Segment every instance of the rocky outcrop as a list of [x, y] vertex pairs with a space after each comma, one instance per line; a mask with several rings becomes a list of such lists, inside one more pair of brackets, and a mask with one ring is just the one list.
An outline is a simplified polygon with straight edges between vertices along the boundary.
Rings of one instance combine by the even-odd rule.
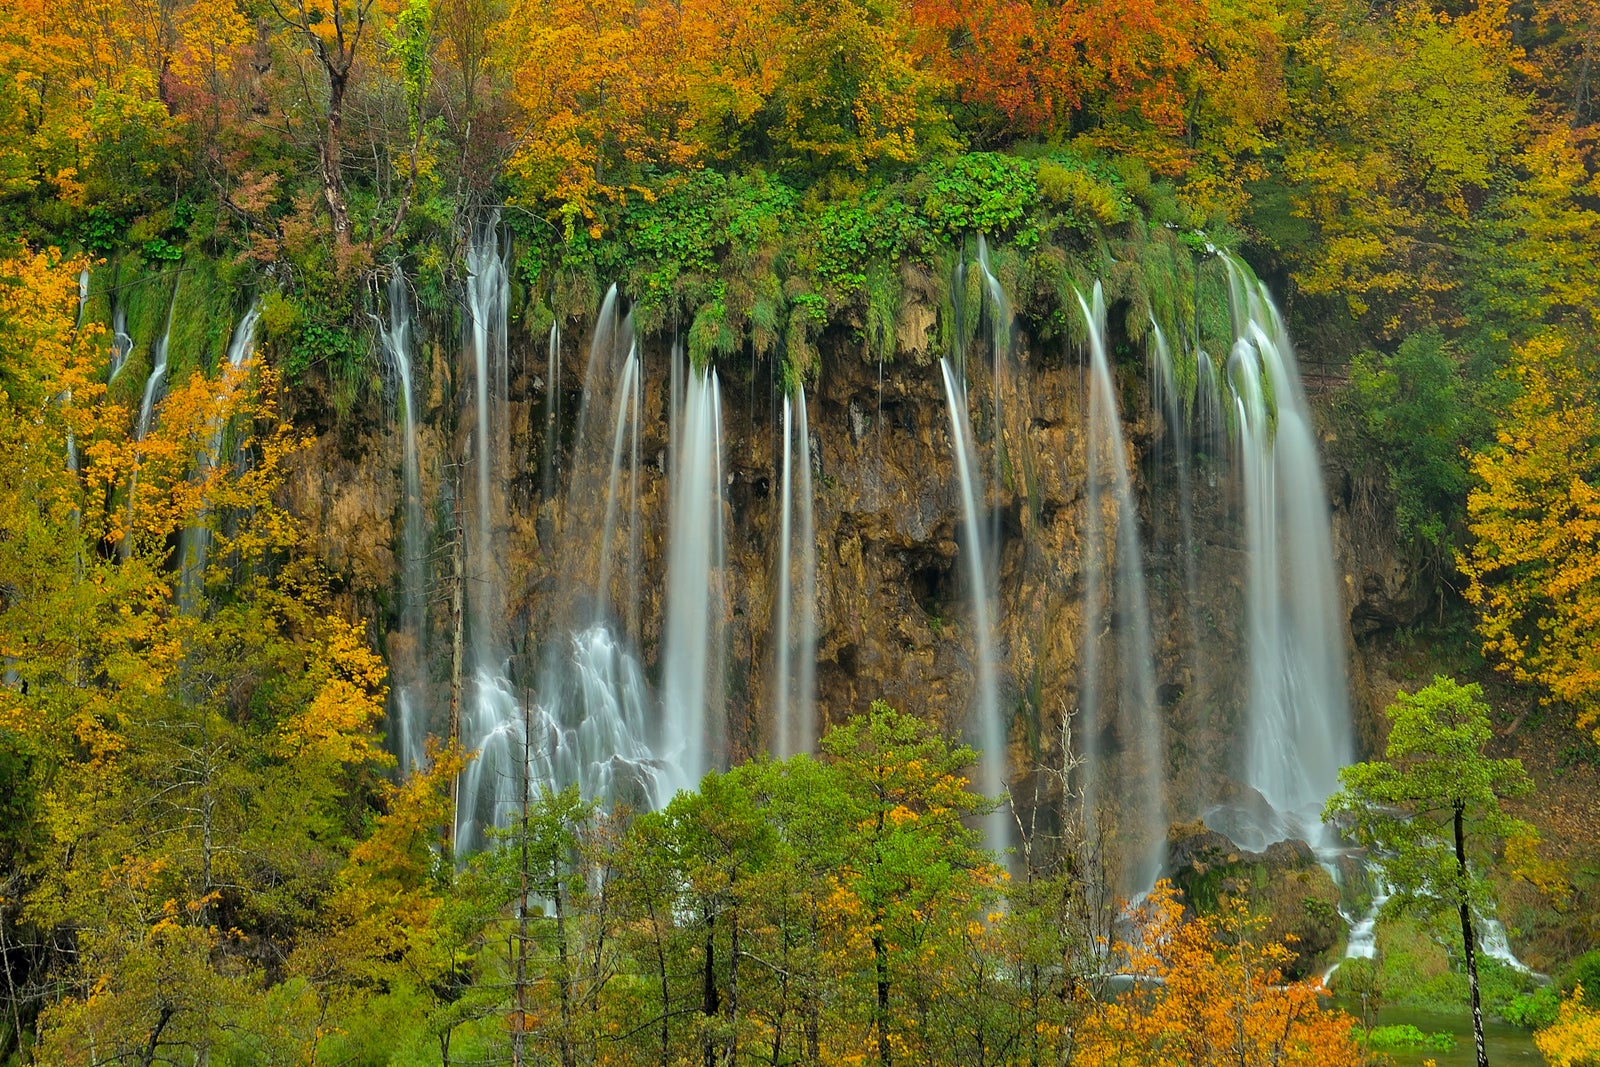
[[[896, 323], [897, 357], [881, 367], [849, 324], [836, 323], [822, 335], [810, 399], [819, 596], [818, 711], [823, 724], [841, 721], [877, 697], [961, 731], [971, 702], [973, 641], [969, 590], [960, 555], [966, 536], [935, 339], [938, 316], [929, 294], [908, 281]], [[1086, 508], [1082, 365], [1075, 348], [1039, 345], [1024, 334], [1001, 365], [998, 416], [986, 353], [971, 362], [971, 406], [999, 594], [996, 638], [1016, 795], [1024, 807], [1055, 804], [1058, 779], [1029, 770], [1059, 765], [1063, 718], [1077, 710], [1084, 639], [1082, 558]], [[1236, 488], [1220, 442], [1180, 480], [1168, 426], [1150, 408], [1140, 347], [1121, 342], [1117, 375], [1150, 593], [1169, 818], [1194, 820], [1233, 788], [1245, 696], [1243, 558]], [[465, 577], [504, 591], [495, 614], [518, 686], [533, 695], [544, 645], [562, 639], [572, 613], [572, 575], [592, 572], [599, 489], [543, 491], [548, 444], [558, 473], [567, 471], [584, 389], [582, 348], [568, 339], [563, 356], [561, 418], [547, 443], [544, 339], [514, 338], [505, 397], [496, 400], [495, 552]], [[725, 696], [732, 760], [760, 752], [767, 744], [782, 438], [775, 357], [722, 364], [727, 550]], [[392, 623], [399, 446], [389, 429], [335, 447], [328, 433], [307, 454], [292, 496], [352, 605]], [[448, 542], [471, 521], [472, 391], [455, 386], [460, 358], [453, 343], [435, 343], [422, 362], [424, 492], [435, 528], [432, 561], [441, 590], [449, 575]], [[643, 523], [637, 638], [648, 675], [659, 677], [666, 561], [669, 343], [650, 337], [643, 344], [645, 386], [639, 498]], [[1407, 618], [1417, 595], [1403, 561], [1392, 554], [1392, 519], [1344, 474], [1330, 478], [1337, 549], [1355, 632]], [[434, 708], [447, 702], [447, 597], [439, 594], [421, 648]], [[1126, 745], [1112, 714], [1092, 742], [1103, 753]], [[1102, 802], [1115, 806], [1118, 790], [1140, 785], [1110, 783]]]
[[1173, 827], [1169, 839], [1169, 860], [1174, 884], [1182, 890], [1188, 905], [1202, 912], [1212, 911], [1223, 897], [1243, 898], [1256, 913], [1268, 916], [1264, 936], [1275, 941], [1285, 941], [1296, 956], [1286, 968], [1286, 977], [1299, 981], [1320, 972], [1344, 937], [1345, 925], [1339, 913], [1340, 890], [1304, 842], [1286, 841], [1275, 843], [1259, 854], [1239, 849], [1222, 834], [1197, 823]]

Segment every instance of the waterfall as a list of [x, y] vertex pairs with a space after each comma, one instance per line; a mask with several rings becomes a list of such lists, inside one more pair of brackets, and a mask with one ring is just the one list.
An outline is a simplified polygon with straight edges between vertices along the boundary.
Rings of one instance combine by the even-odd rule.
[[[992, 271], [986, 239], [980, 233], [977, 240], [978, 261], [986, 295], [991, 333], [991, 422], [994, 439], [992, 479], [996, 487], [1003, 486], [1006, 463], [1002, 411], [1002, 388], [1006, 365], [1009, 358], [1014, 322], [1011, 307], [1003, 288]], [[996, 526], [990, 546], [997, 544], [999, 531]]]
[[[1190, 436], [1192, 418], [1190, 412], [1207, 403], [1216, 405], [1215, 394], [1203, 402], [1200, 398], [1200, 384], [1196, 383], [1195, 405], [1187, 403], [1179, 379], [1180, 370], [1162, 327], [1151, 317], [1152, 334], [1148, 350], [1152, 406], [1161, 411], [1166, 425], [1165, 448], [1158, 446], [1157, 457], [1164, 460], [1169, 452], [1178, 490], [1178, 522], [1176, 550], [1182, 557], [1185, 598], [1183, 615], [1189, 676], [1187, 690], [1199, 705], [1195, 721], [1200, 733], [1209, 733], [1209, 690], [1207, 680], [1206, 646], [1201, 641], [1198, 618], [1201, 608], [1198, 575], [1198, 547], [1194, 526], [1193, 454]], [[1197, 353], [1195, 370], [1198, 375], [1199, 361], [1205, 353]]]
[[[643, 377], [641, 360], [635, 343], [630, 345], [616, 389], [609, 476], [607, 480], [606, 507], [600, 550], [599, 579], [596, 585], [596, 624], [605, 622], [613, 596], [611, 576], [616, 549], [615, 542], [619, 511], [622, 504], [621, 483], [626, 476], [628, 537], [627, 574], [622, 597], [628, 619], [627, 633], [636, 637], [638, 632], [639, 577], [641, 545], [641, 523], [639, 509], [640, 420], [643, 401]], [[628, 455], [627, 472], [624, 476], [624, 453]]]
[[497, 395], [490, 382], [506, 375], [509, 280], [499, 242], [497, 213], [476, 229], [467, 249], [467, 341], [474, 367], [475, 432], [473, 438], [476, 496], [469, 563], [472, 615], [468, 635], [474, 666], [480, 671], [499, 667], [495, 649], [494, 622], [499, 606], [497, 554], [493, 550], [494, 496], [490, 487], [497, 470], [502, 441], [497, 437], [493, 406], [504, 399], [503, 391]]
[[1283, 324], [1263, 285], [1229, 261], [1236, 338], [1226, 372], [1233, 394], [1246, 523], [1249, 694], [1243, 778], [1273, 810], [1263, 814], [1231, 813], [1238, 823], [1227, 830], [1241, 846], [1256, 848], [1285, 837], [1319, 840], [1322, 804], [1338, 787], [1338, 769], [1351, 762], [1353, 747], [1327, 501], [1311, 417]]
[[[984, 495], [976, 474], [977, 464], [969, 442], [970, 417], [965, 385], [946, 357], [940, 363], [948, 406], [952, 443], [968, 540], [963, 549], [972, 597], [972, 624], [974, 635], [974, 696], [969, 721], [980, 751], [977, 790], [988, 797], [1002, 798], [1007, 786], [1007, 726], [1000, 706], [991, 622], [990, 593], [984, 523], [978, 506]], [[1011, 838], [1009, 809], [1003, 802], [984, 820], [985, 846], [998, 851], [1008, 847]]]
[[471, 702], [463, 701], [460, 728], [463, 749], [480, 753], [461, 773], [457, 789], [456, 836], [458, 850], [472, 847], [484, 827], [501, 824], [521, 796], [523, 712], [505, 672], [496, 637], [496, 622], [501, 610], [499, 556], [493, 543], [495, 512], [494, 477], [499, 473], [504, 429], [496, 426], [495, 405], [505, 400], [509, 279], [498, 233], [498, 214], [492, 214], [471, 233], [466, 253], [464, 345], [473, 367], [474, 426], [472, 444], [475, 478], [475, 503], [466, 553], [465, 588], [467, 653], [472, 673]]
[[[775, 606], [774, 728], [771, 749], [779, 759], [812, 750], [816, 739], [815, 693], [816, 627], [816, 562], [809, 425], [804, 385], [798, 385], [793, 396], [784, 397], [781, 506], [777, 596]], [[799, 573], [798, 596], [794, 580], [797, 569]]]
[[[151, 429], [155, 405], [162, 393], [168, 369], [168, 351], [179, 283], [175, 281], [170, 297], [163, 332], [151, 348], [152, 368], [144, 389], [139, 417], [135, 427], [134, 445], [142, 443]], [[131, 555], [135, 510], [135, 501], [139, 472], [139, 452], [136, 446], [133, 471], [130, 476], [127, 507], [127, 530], [119, 546], [120, 556], [125, 560]], [[113, 375], [122, 368], [119, 364], [113, 371]], [[126, 332], [119, 332], [119, 336], [126, 338]], [[121, 357], [126, 361], [126, 350]], [[131, 338], [127, 344], [131, 351]]]
[[151, 347], [152, 368], [144, 389], [139, 418], [136, 428], [135, 442], [142, 442], [151, 428], [155, 404], [163, 393], [168, 367], [168, 351], [178, 288], [176, 281], [171, 294], [162, 334]]
[[[1101, 285], [1095, 284], [1092, 303], [1078, 296], [1089, 337], [1087, 521], [1085, 555], [1084, 658], [1080, 705], [1085, 721], [1089, 814], [1121, 848], [1115, 850], [1126, 859], [1123, 888], [1138, 891], [1153, 886], [1165, 857], [1164, 759], [1155, 689], [1153, 643], [1137, 515], [1106, 344], [1106, 309]], [[1112, 647], [1114, 678], [1105, 678], [1103, 639]]]
[[[619, 315], [615, 286], [602, 303], [590, 349], [570, 467], [572, 481], [556, 544], [563, 580], [553, 640], [544, 649], [527, 771], [532, 781], [558, 788], [576, 784], [585, 797], [648, 811], [670, 798], [665, 769], [650, 745], [653, 705], [639, 657], [643, 522], [641, 509], [644, 364], [628, 317]], [[559, 333], [551, 330], [551, 380], [559, 376]], [[559, 411], [559, 400], [547, 404], [547, 421]], [[610, 411], [609, 428], [599, 415]]]
[[393, 691], [396, 753], [402, 775], [424, 764], [428, 718], [426, 708], [419, 707], [411, 686], [421, 680], [427, 592], [425, 518], [422, 495], [413, 360], [415, 353], [414, 326], [404, 274], [396, 264], [387, 284], [388, 320], [372, 316], [380, 344], [397, 375], [401, 440], [402, 503], [400, 549], [400, 629], [407, 653], [395, 674], [402, 676]]
[[[181, 540], [178, 602], [182, 611], [191, 614], [198, 610], [203, 592], [210, 545], [213, 537], [209, 504], [203, 501], [201, 512], [183, 533]], [[257, 304], [254, 301], [236, 326], [229, 343], [223, 377], [225, 391], [218, 395], [219, 408], [225, 402], [229, 391], [239, 386], [234, 376], [254, 355], [256, 328], [260, 315]], [[205, 450], [197, 457], [194, 479], [203, 483], [220, 462], [227, 422], [220, 410], [212, 419]]]
[[114, 382], [125, 367], [133, 346], [133, 340], [127, 329], [126, 307], [118, 300], [112, 308], [112, 338], [110, 366], [108, 382]]
[[672, 770], [674, 789], [694, 789], [707, 771], [721, 764], [728, 754], [721, 695], [724, 642], [724, 544], [721, 407], [718, 377], [714, 369], [691, 368], [688, 379], [670, 498], [668, 581], [663, 646], [663, 735], [659, 750]]

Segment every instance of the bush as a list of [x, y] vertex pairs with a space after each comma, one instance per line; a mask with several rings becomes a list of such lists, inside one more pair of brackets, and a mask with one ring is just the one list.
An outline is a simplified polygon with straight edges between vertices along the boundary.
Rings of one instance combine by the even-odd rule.
[[1600, 992], [1600, 949], [1595, 949], [1584, 953], [1570, 962], [1561, 974], [1561, 992], [1570, 993], [1580, 985], [1587, 991]]
[[1539, 988], [1530, 994], [1517, 994], [1501, 1011], [1502, 1018], [1510, 1024], [1531, 1029], [1540, 1029], [1553, 1024], [1557, 1018], [1559, 1006], [1559, 996], [1555, 987], [1547, 985]]
[[1378, 1026], [1368, 1033], [1367, 1040], [1370, 1049], [1374, 1051], [1391, 1052], [1417, 1050], [1437, 1052], [1449, 1052], [1454, 1048], [1456, 1039], [1451, 1034], [1444, 1032], [1427, 1033], [1410, 1024]]

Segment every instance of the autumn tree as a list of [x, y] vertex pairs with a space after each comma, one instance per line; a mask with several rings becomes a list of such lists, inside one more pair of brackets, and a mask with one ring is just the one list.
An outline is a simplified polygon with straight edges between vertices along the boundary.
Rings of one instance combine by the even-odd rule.
[[1394, 890], [1395, 907], [1454, 912], [1459, 920], [1479, 1067], [1487, 1067], [1479, 989], [1474, 914], [1490, 901], [1484, 870], [1494, 862], [1490, 849], [1500, 840], [1533, 838], [1532, 828], [1502, 812], [1500, 801], [1525, 794], [1533, 788], [1519, 760], [1490, 759], [1482, 752], [1491, 738], [1487, 707], [1477, 684], [1462, 686], [1442, 675], [1415, 693], [1401, 693], [1386, 712], [1391, 724], [1383, 760], [1360, 763], [1340, 770], [1342, 790], [1328, 801], [1324, 815], [1366, 847]]
[[1572, 709], [1580, 729], [1593, 729], [1600, 738], [1600, 557], [1594, 534], [1600, 523], [1600, 395], [1596, 388], [1597, 365], [1590, 344], [1572, 332], [1551, 328], [1517, 349], [1508, 372], [1518, 392], [1496, 434], [1496, 441], [1470, 457], [1475, 483], [1466, 503], [1472, 543], [1459, 562], [1468, 583], [1465, 596], [1479, 611], [1478, 629], [1498, 665], [1520, 681], [1538, 684], [1548, 701]]
[[319, 111], [317, 135], [322, 198], [330, 214], [335, 245], [343, 249], [351, 241], [351, 224], [343, 174], [344, 126], [346, 101], [364, 44], [369, 48], [376, 30], [377, 0], [331, 0], [325, 5], [318, 0], [273, 0], [273, 12], [296, 39], [296, 44], [312, 57], [322, 77], [322, 100], [306, 100]]
[[1155, 1067], [1176, 1062], [1197, 1067], [1250, 1066], [1352, 1067], [1365, 1061], [1354, 1034], [1355, 1019], [1320, 1005], [1321, 986], [1313, 983], [1283, 983], [1282, 970], [1295, 956], [1290, 946], [1265, 939], [1265, 918], [1251, 915], [1242, 901], [1229, 898], [1215, 914], [1188, 917], [1176, 891], [1164, 879], [1132, 913], [1133, 938], [1116, 946], [1116, 959], [1133, 983], [1129, 989], [1099, 1005], [1087, 1020], [1074, 1063], [1092, 1067]]

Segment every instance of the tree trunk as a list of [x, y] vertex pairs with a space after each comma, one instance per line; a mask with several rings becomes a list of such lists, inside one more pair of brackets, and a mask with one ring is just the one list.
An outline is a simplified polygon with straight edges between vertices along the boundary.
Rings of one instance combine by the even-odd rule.
[[[462, 534], [460, 515], [458, 478], [451, 557], [450, 623], [452, 638], [451, 674], [447, 737], [447, 743], [453, 747], [459, 745], [464, 637]], [[446, 835], [447, 844], [454, 850], [456, 846], [456, 814], [459, 809], [460, 772], [452, 778], [450, 800], [451, 816]]]
[[874, 1018], [880, 1067], [892, 1067], [892, 1056], [887, 1028], [888, 1022], [890, 985], [888, 970], [887, 947], [881, 932], [874, 932], [872, 939], [876, 976], [876, 1007]]
[[[528, 853], [529, 777], [524, 773], [521, 794], [521, 823], [519, 837], [519, 891], [517, 949], [515, 958], [514, 989], [515, 1019], [512, 1029], [512, 1060], [514, 1067], [524, 1067], [527, 1023], [527, 990], [526, 957], [528, 937], [528, 913], [530, 894], [529, 857]], [[532, 705], [524, 700], [524, 742], [523, 767], [529, 766], [531, 738], [530, 722]]]
[[1465, 893], [1467, 882], [1467, 865], [1465, 852], [1464, 807], [1459, 801], [1454, 808], [1454, 836], [1458, 870], [1463, 889], [1459, 912], [1469, 984], [1477, 1067], [1488, 1067], [1481, 1006], [1475, 942], [1471, 916], [1470, 901]]
[[571, 982], [568, 944], [565, 920], [565, 905], [559, 880], [557, 878], [553, 895], [556, 929], [558, 960], [558, 986], [561, 1022], [561, 1033], [559, 1041], [559, 1051], [562, 1067], [574, 1067], [575, 1059], [571, 1005]]
[[342, 183], [342, 118], [344, 98], [348, 83], [349, 71], [339, 72], [330, 63], [326, 67], [329, 80], [329, 100], [321, 159], [325, 199], [331, 215], [336, 246], [343, 247], [348, 243], [350, 225], [348, 209], [343, 196]]
[[[708, 1020], [714, 1019], [719, 1010], [719, 999], [715, 976], [714, 915], [706, 913], [706, 929], [704, 951], [703, 990], [703, 1014]], [[708, 1032], [704, 1042], [703, 1059], [705, 1067], [716, 1067], [716, 1045], [714, 1034]]]
[[738, 976], [740, 930], [738, 912], [736, 906], [731, 913], [732, 924], [730, 937], [729, 1017], [730, 1034], [729, 1032], [727, 1063], [732, 1067], [738, 1060], [738, 1027], [739, 1023]]

